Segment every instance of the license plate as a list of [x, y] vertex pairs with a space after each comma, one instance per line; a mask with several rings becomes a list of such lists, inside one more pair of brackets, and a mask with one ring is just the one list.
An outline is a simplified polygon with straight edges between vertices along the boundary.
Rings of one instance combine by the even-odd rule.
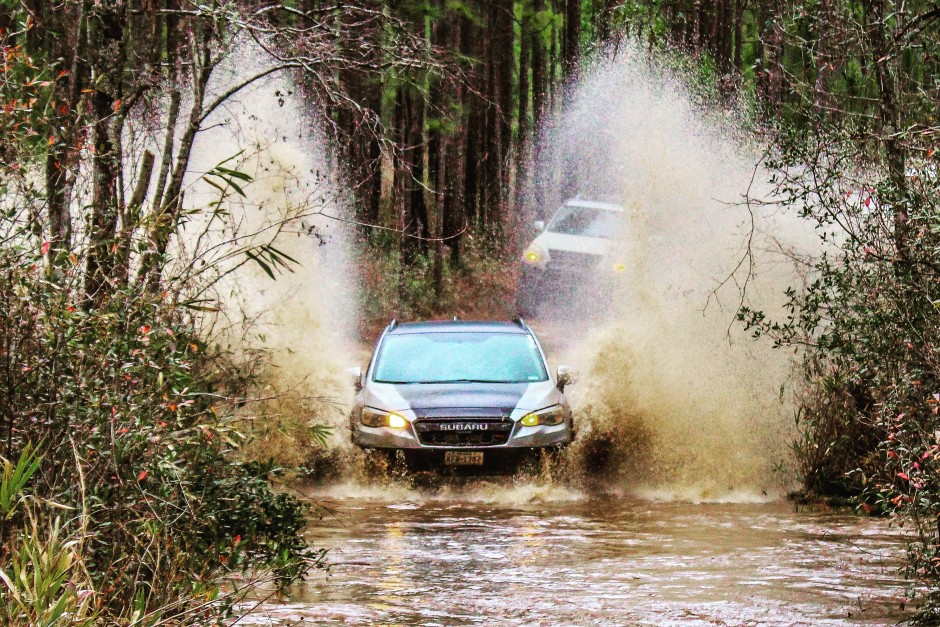
[[484, 452], [447, 451], [444, 456], [444, 463], [447, 465], [483, 465], [484, 459]]

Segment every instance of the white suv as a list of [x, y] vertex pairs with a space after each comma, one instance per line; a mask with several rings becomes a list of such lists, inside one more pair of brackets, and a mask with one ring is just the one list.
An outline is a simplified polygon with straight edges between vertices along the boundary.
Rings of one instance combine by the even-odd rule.
[[521, 315], [530, 316], [536, 314], [536, 306], [550, 291], [555, 293], [560, 288], [607, 287], [604, 281], [626, 269], [624, 261], [615, 257], [615, 244], [623, 238], [626, 215], [623, 206], [605, 202], [574, 198], [566, 201], [555, 213], [547, 225], [540, 221], [534, 224], [540, 233], [523, 252], [522, 271], [517, 293], [517, 307]]

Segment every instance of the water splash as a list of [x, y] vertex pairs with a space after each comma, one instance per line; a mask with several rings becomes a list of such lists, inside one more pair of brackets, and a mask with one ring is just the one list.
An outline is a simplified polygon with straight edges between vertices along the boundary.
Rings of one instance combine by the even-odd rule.
[[601, 287], [558, 306], [565, 324], [552, 330], [570, 337], [584, 311], [603, 312], [583, 324], [583, 342], [562, 341], [566, 358], [581, 367], [582, 383], [571, 392], [581, 422], [572, 460], [589, 480], [603, 476], [636, 493], [687, 500], [752, 500], [780, 494], [789, 478], [779, 471], [787, 462], [793, 409], [788, 389], [792, 355], [751, 340], [734, 320], [740, 303], [775, 313], [781, 309], [784, 289], [799, 280], [788, 254], [793, 249], [807, 251], [814, 241], [811, 229], [785, 208], [748, 199], [771, 200], [768, 174], [760, 166], [761, 147], [744, 133], [746, 117], [739, 111], [709, 104], [666, 59], [650, 60], [646, 51], [630, 46], [596, 64], [571, 93], [567, 110], [547, 128], [537, 182], [549, 213], [569, 193], [620, 202], [628, 213], [626, 233], [609, 256], [626, 270], [603, 277]]
[[[272, 354], [271, 391], [285, 395], [276, 413], [302, 425], [315, 422], [331, 424], [336, 432], [321, 466], [332, 471], [331, 484], [315, 493], [325, 499], [349, 495], [401, 502], [447, 499], [505, 503], [579, 499], [592, 491], [629, 492], [651, 498], [696, 501], [759, 501], [778, 494], [786, 482], [776, 470], [786, 460], [791, 411], [787, 389], [791, 357], [751, 341], [733, 321], [746, 271], [751, 271], [745, 300], [762, 309], [779, 309], [782, 287], [795, 279], [779, 245], [805, 247], [814, 238], [794, 216], [769, 206], [744, 206], [745, 195], [766, 196], [767, 176], [758, 166], [761, 147], [747, 139], [738, 112], [706, 105], [681, 75], [630, 47], [596, 65], [572, 93], [567, 110], [548, 127], [536, 178], [548, 210], [562, 197], [557, 172], [566, 172], [584, 195], [613, 197], [628, 209], [630, 229], [612, 254], [627, 267], [598, 299], [569, 303], [570, 311], [601, 310], [603, 316], [570, 320], [547, 332], [550, 351], [579, 367], [583, 376], [571, 395], [578, 413], [579, 440], [548, 483], [541, 478], [502, 482], [480, 482], [434, 491], [413, 488], [407, 481], [379, 481], [364, 471], [363, 457], [348, 444], [343, 404], [351, 394], [341, 370], [360, 361], [354, 339], [356, 300], [346, 267], [349, 254], [340, 224], [315, 213], [341, 214], [343, 202], [336, 191], [341, 188], [318, 133], [285, 78], [269, 80], [240, 95], [198, 144], [192, 170], [205, 172], [221, 159], [245, 149], [236, 166], [256, 179], [231, 206], [242, 233], [264, 232], [277, 223], [286, 226], [273, 243], [301, 264], [274, 282], [254, 263], [242, 268], [224, 286], [233, 309], [254, 321], [254, 334]], [[277, 419], [252, 444], [258, 458], [274, 453], [285, 463], [310, 462], [309, 446], [285, 447]], [[189, 203], [206, 202], [212, 190], [194, 180]], [[240, 55], [239, 72], [256, 60]]]
[[[260, 375], [265, 387], [257, 394], [274, 400], [246, 405], [240, 416], [252, 437], [244, 451], [250, 457], [299, 467], [322, 454], [309, 429], [316, 424], [333, 427], [330, 448], [346, 449], [344, 409], [351, 395], [351, 387], [342, 374], [356, 343], [357, 308], [348, 265], [350, 254], [348, 229], [342, 219], [347, 200], [314, 115], [304, 106], [291, 76], [281, 73], [260, 81], [238, 93], [208, 119], [194, 147], [187, 184], [186, 205], [200, 210], [186, 226], [179, 245], [188, 251], [178, 257], [185, 259], [201, 254], [224, 275], [214, 289], [223, 310], [211, 323], [226, 331], [216, 336], [251, 363], [263, 364]], [[245, 43], [215, 72], [209, 92], [223, 93], [253, 74], [260, 74], [272, 61]], [[213, 218], [210, 209], [219, 199], [219, 190], [207, 182], [205, 174], [225, 159], [225, 166], [251, 176], [238, 193], [231, 189], [217, 209], [224, 215]], [[284, 263], [283, 267], [268, 259], [264, 267], [237, 250], [266, 244]]]

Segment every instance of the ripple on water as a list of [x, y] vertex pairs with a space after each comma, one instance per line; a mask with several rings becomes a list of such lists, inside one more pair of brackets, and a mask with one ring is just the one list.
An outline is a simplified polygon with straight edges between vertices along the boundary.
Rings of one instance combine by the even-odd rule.
[[340, 519], [325, 518], [310, 536], [313, 545], [330, 547], [333, 566], [329, 578], [316, 574], [292, 591], [290, 605], [267, 605], [245, 625], [329, 624], [486, 625], [570, 624], [575, 625], [684, 625], [691, 624], [832, 625], [892, 623], [904, 618], [897, 605], [904, 591], [896, 573], [904, 558], [901, 537], [886, 521], [830, 512], [796, 512], [787, 502], [698, 504], [650, 501], [621, 497], [502, 504], [431, 497], [411, 498], [397, 507], [385, 500], [344, 499], [338, 506]]

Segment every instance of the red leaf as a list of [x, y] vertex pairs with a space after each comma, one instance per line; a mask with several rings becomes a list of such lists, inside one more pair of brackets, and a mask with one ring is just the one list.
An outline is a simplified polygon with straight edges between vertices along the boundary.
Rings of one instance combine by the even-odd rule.
[[910, 481], [910, 478], [906, 473], [902, 472], [898, 472], [897, 475], [899, 478]]
[[41, 253], [42, 255], [46, 255], [48, 252], [51, 246], [51, 242], [47, 241], [42, 244]]
[[148, 472], [145, 470], [141, 472], [138, 477], [137, 480], [139, 482], [146, 478]]

